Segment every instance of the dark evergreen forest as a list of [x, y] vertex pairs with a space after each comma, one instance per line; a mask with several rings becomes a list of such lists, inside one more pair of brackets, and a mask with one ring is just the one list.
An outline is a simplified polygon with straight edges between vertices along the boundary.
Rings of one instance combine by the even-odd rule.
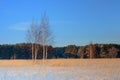
[[[63, 58], [86, 58], [84, 59], [91, 58], [120, 58], [120, 45], [118, 44], [88, 44], [90, 45], [83, 46], [69, 45], [65, 47], [56, 47], [48, 46], [48, 57], [46, 58], [50, 59]], [[31, 44], [29, 43], [21, 43], [19, 44], [13, 44], [15, 45], [8, 44], [0, 45], [0, 59], [32, 59]], [[43, 46], [39, 45], [39, 51], [38, 49], [37, 59], [41, 59], [43, 58], [42, 47]]]

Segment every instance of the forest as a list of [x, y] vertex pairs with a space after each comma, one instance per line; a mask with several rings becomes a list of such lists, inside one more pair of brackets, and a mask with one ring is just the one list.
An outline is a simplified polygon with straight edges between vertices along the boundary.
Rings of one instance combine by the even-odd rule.
[[[56, 47], [48, 46], [48, 50], [47, 53], [48, 51], [47, 59], [51, 59], [64, 58], [81, 58], [79, 59], [83, 58], [87, 59], [92, 58], [120, 58], [120, 45], [118, 44], [92, 44], [91, 42], [91, 44], [84, 46], [69, 45], [64, 47]], [[7, 44], [0, 45], [0, 59], [32, 59], [32, 47], [30, 46], [33, 46], [29, 43], [21, 43], [17, 44], [13, 44], [15, 45]], [[43, 57], [43, 50], [41, 45], [38, 45], [38, 51], [36, 59], [42, 59]]]

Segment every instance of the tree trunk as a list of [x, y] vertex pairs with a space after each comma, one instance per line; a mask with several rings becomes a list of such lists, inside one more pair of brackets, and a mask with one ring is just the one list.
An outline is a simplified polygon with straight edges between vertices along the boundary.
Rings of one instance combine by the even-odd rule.
[[45, 58], [45, 46], [43, 44], [43, 61]]
[[46, 46], [46, 58], [47, 60], [48, 50], [48, 46]]
[[34, 44], [32, 42], [32, 59], [34, 59]]
[[38, 44], [35, 44], [35, 61], [37, 59], [38, 49]]

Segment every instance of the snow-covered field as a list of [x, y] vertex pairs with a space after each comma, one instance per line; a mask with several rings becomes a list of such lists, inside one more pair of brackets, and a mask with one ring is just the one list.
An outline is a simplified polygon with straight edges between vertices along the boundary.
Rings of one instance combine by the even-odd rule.
[[12, 61], [6, 60], [0, 61], [0, 80], [120, 80], [120, 59], [60, 59], [56, 60], [55, 59], [51, 60], [45, 60], [47, 61], [38, 60], [35, 62], [34, 62], [31, 60], [10, 60]]

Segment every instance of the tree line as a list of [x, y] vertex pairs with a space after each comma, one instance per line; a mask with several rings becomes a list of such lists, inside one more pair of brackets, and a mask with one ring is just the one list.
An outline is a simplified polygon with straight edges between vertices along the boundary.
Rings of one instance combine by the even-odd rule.
[[[6, 44], [4, 45], [0, 45], [0, 59], [32, 59], [32, 54], [31, 50], [32, 46], [31, 43], [19, 43], [21, 44], [10, 45]], [[38, 49], [38, 53], [36, 59], [42, 59], [43, 57], [42, 45], [37, 45], [39, 50]], [[47, 58], [50, 59], [48, 58], [52, 58], [51, 54], [53, 53], [53, 47], [52, 46], [48, 46], [49, 49], [48, 50], [49, 54]]]
[[120, 45], [116, 44], [88, 44], [90, 45], [83, 46], [79, 46], [71, 45], [67, 46], [65, 50], [65, 54], [68, 55], [65, 57], [72, 58], [70, 57], [75, 58], [120, 58]]
[[[88, 44], [90, 45], [83, 46], [69, 45], [65, 47], [57, 47], [47, 46], [48, 48], [48, 52], [47, 59], [66, 58], [76, 58], [74, 59], [79, 58], [81, 59], [84, 58], [82, 59], [93, 58], [91, 59], [96, 58], [120, 58], [120, 45], [116, 44]], [[32, 59], [32, 54], [31, 50], [32, 48], [32, 44], [30, 43], [19, 43], [21, 44], [10, 45], [8, 44], [4, 45], [0, 45], [0, 59]], [[38, 47], [38, 52], [36, 58], [37, 59], [43, 59], [43, 46], [41, 45], [37, 45]]]

